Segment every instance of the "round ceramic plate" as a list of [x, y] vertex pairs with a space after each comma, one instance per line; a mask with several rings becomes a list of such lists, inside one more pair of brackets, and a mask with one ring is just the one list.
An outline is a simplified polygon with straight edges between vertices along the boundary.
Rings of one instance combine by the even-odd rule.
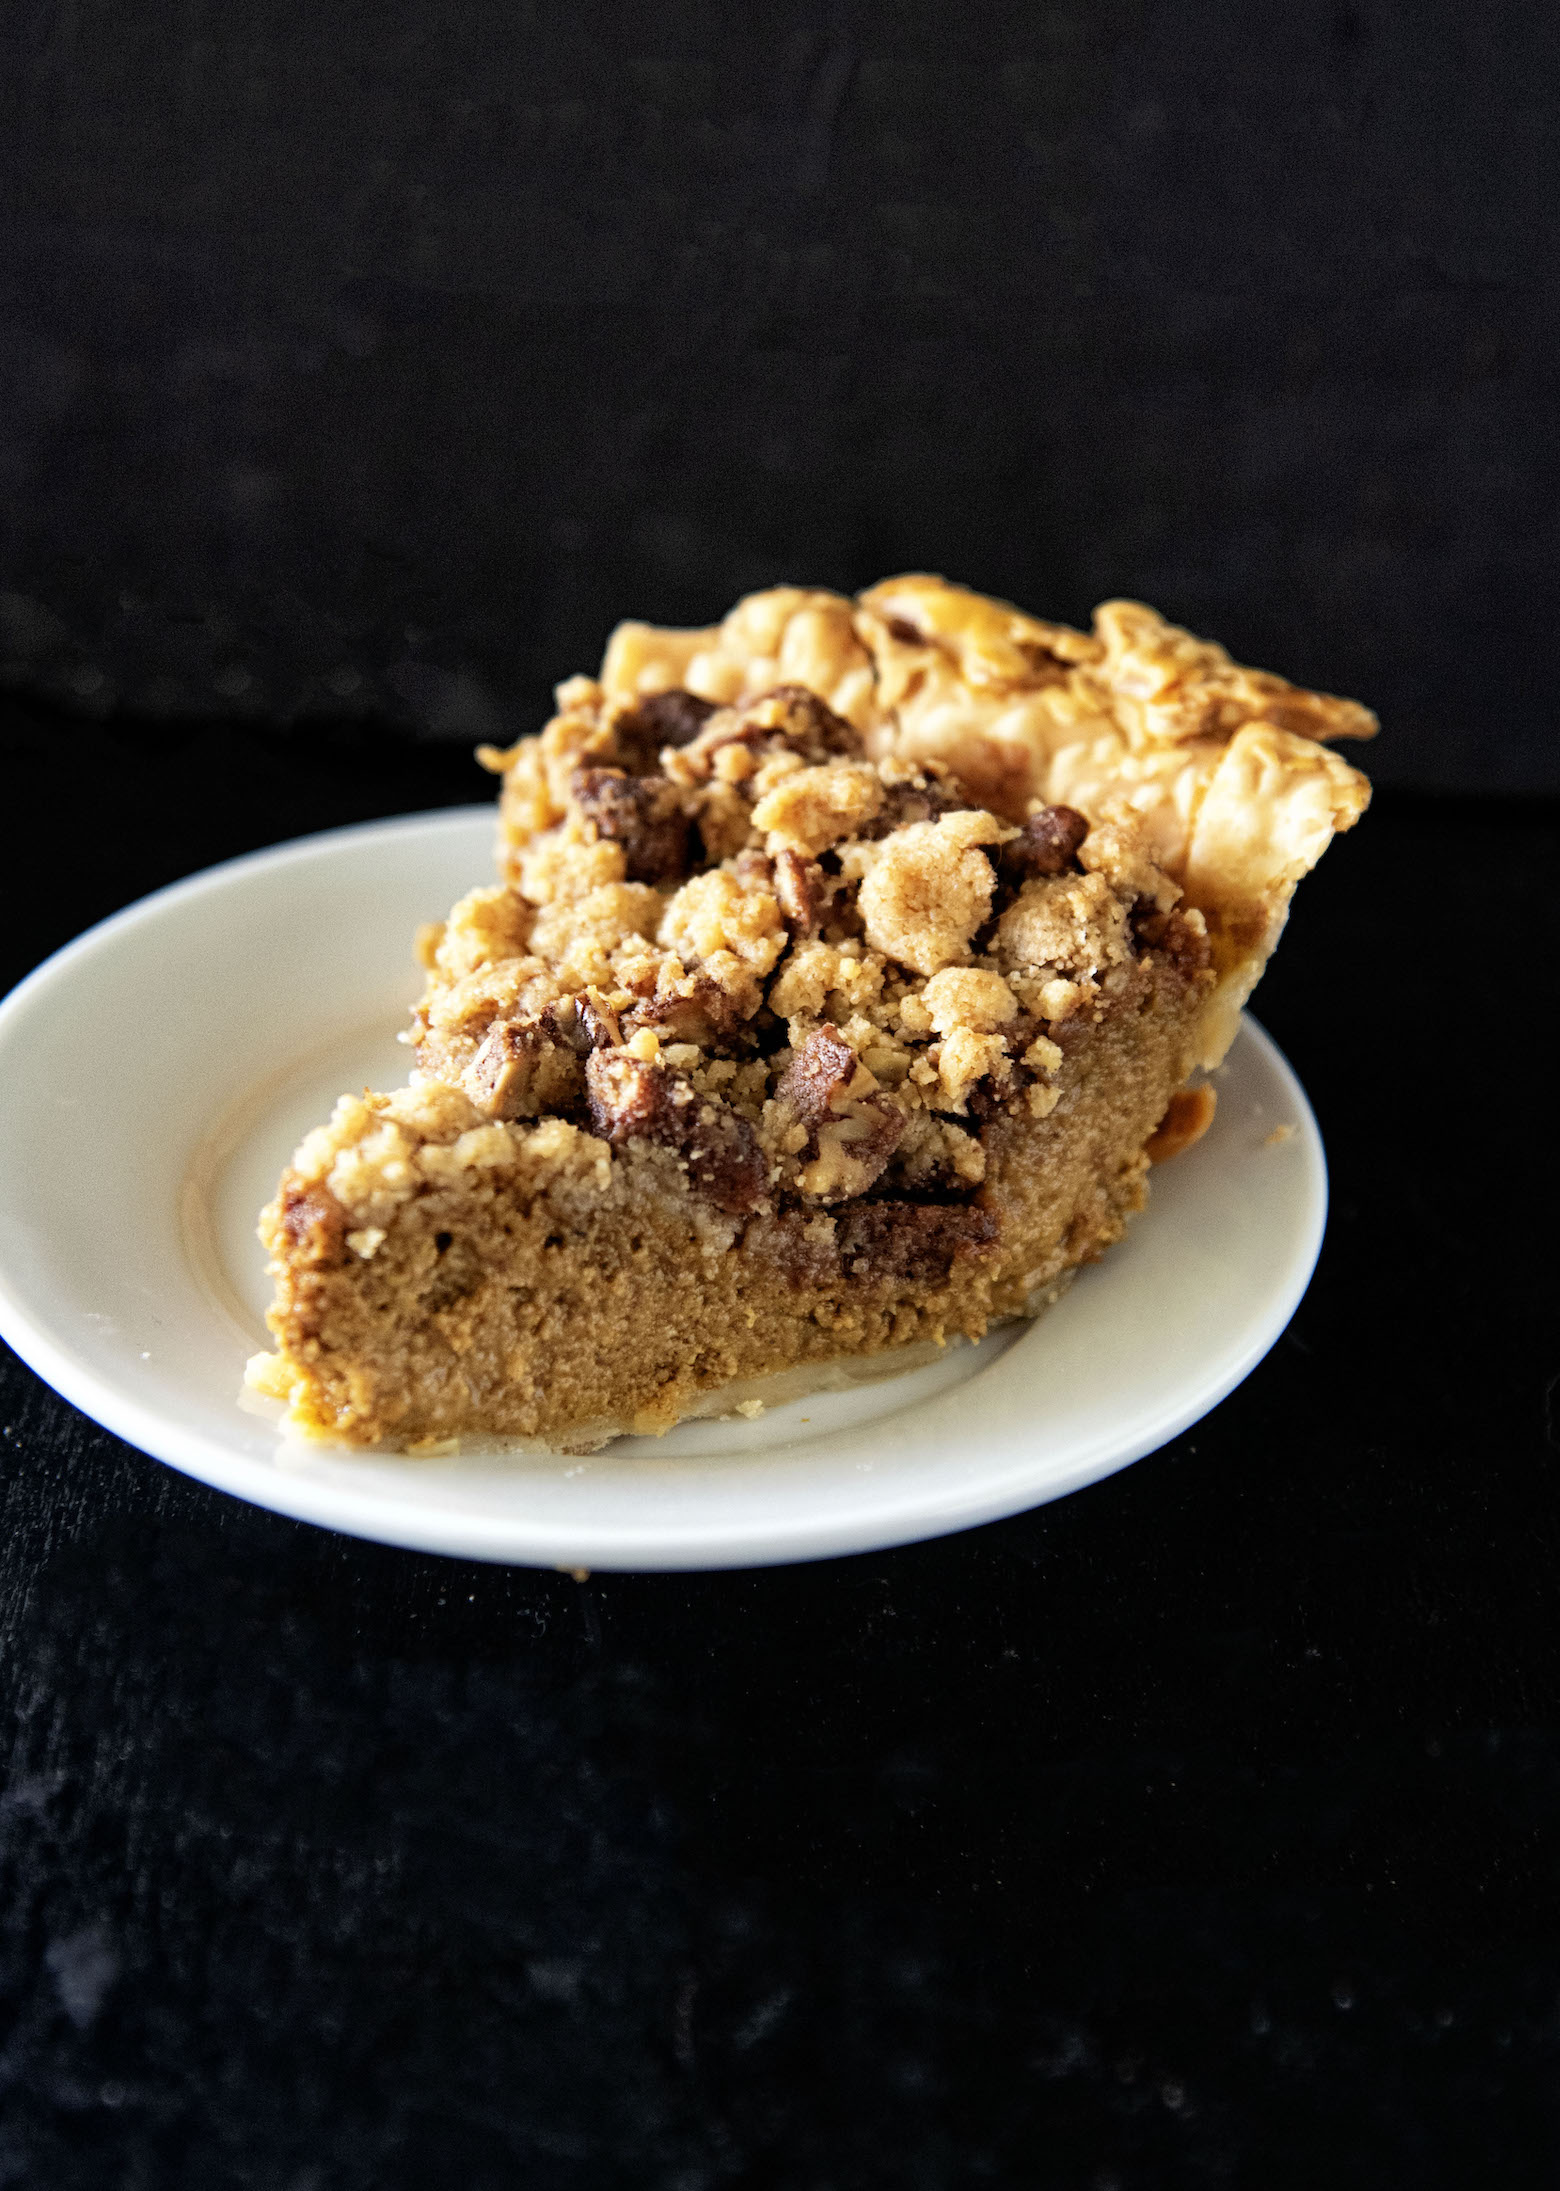
[[540, 1452], [420, 1460], [297, 1444], [239, 1394], [246, 1358], [265, 1345], [266, 1280], [254, 1220], [296, 1143], [344, 1090], [399, 1085], [410, 1060], [395, 1038], [421, 981], [410, 954], [412, 931], [491, 873], [492, 809], [424, 815], [316, 836], [214, 869], [132, 906], [57, 954], [0, 1004], [0, 1078], [8, 1124], [0, 1157], [0, 1332], [65, 1397], [130, 1443], [212, 1485], [276, 1511], [389, 1543], [497, 1561], [633, 1569], [751, 1565], [882, 1548], [1005, 1516], [1079, 1488], [1158, 1448], [1218, 1402], [1268, 1351], [1296, 1307], [1317, 1257], [1325, 1218], [1326, 1176], [1319, 1135], [1302, 1091], [1274, 1044], [1248, 1020], [1218, 1077], [1218, 1116], [1203, 1142], [1155, 1173], [1149, 1210], [1044, 1318], [893, 1377], [776, 1406], [755, 1420], [689, 1422], [662, 1439], [623, 1439], [589, 1458]]

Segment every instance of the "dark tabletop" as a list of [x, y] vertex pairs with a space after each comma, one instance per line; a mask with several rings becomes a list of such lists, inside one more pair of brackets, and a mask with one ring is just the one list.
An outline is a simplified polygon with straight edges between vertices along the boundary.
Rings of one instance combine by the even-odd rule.
[[[830, 1563], [736, 1574], [568, 1577], [411, 1555], [290, 1523], [189, 1482], [99, 1430], [6, 1356], [0, 1441], [0, 2184], [61, 2191], [478, 2191], [538, 2188], [1109, 2186], [1550, 2186], [1560, 2170], [1560, 1428], [1554, 1415], [1552, 1067], [1540, 1067], [1555, 948], [1555, 807], [1420, 799], [1389, 793], [1305, 888], [1259, 1007], [1311, 1091], [1332, 1160], [1332, 1221], [1318, 1276], [1285, 1339], [1215, 1414], [1136, 1468], [1053, 1506], [937, 1543]], [[222, 856], [340, 821], [483, 795], [465, 757], [368, 730], [74, 726], [15, 706], [4, 717], [7, 783], [50, 862], [37, 895], [8, 870], [7, 977], [133, 896]]]
[[277, 718], [333, 706], [499, 743], [533, 725], [559, 672], [592, 661], [618, 615], [701, 624], [749, 588], [795, 577], [852, 590], [895, 570], [932, 568], [1074, 623], [1107, 594], [1130, 594], [1311, 686], [1367, 697], [1394, 729], [1376, 764], [1392, 783], [1560, 792], [1552, 697], [1553, 574], [1560, 556], [1560, 294], [1555, 257], [1560, 50], [1553, 0], [1045, 0], [591, 0], [588, 7], [418, 0], [32, 0], [11, 10], [0, 98], [0, 679], [92, 712]]

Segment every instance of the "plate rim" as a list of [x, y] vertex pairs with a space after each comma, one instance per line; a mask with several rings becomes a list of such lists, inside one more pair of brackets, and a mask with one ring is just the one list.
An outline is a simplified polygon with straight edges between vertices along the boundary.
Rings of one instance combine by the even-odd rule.
[[[224, 1493], [290, 1518], [403, 1549], [499, 1564], [644, 1572], [701, 1571], [787, 1564], [892, 1549], [1009, 1518], [1096, 1483], [1167, 1445], [1211, 1411], [1257, 1367], [1288, 1327], [1314, 1272], [1327, 1227], [1329, 1183], [1324, 1144], [1305, 1089], [1274, 1039], [1247, 1013], [1238, 1039], [1252, 1042], [1286, 1093], [1312, 1169], [1312, 1190], [1266, 1311], [1233, 1355], [1213, 1362], [1171, 1411], [1143, 1421], [1125, 1437], [1102, 1432], [1039, 1490], [1017, 1470], [993, 1483], [925, 1492], [901, 1515], [783, 1516], [767, 1527], [715, 1515], [706, 1524], [680, 1519], [671, 1538], [641, 1526], [574, 1525], [437, 1507], [329, 1482], [252, 1459], [134, 1397], [61, 1345], [35, 1316], [6, 1263], [0, 1260], [0, 1334], [30, 1368], [72, 1405], [133, 1448]], [[101, 920], [51, 954], [0, 999], [0, 1052], [16, 1019], [77, 964], [149, 919], [261, 869], [278, 871], [352, 843], [407, 836], [442, 827], [455, 834], [493, 816], [491, 804], [471, 803], [335, 827], [242, 854], [164, 886]]]
[[471, 803], [438, 807], [310, 832], [206, 866], [141, 896], [89, 926], [57, 948], [0, 995], [0, 1039], [9, 1020], [28, 1006], [32, 991], [61, 974], [70, 963], [181, 900], [198, 897], [254, 868], [282, 867], [331, 850], [346, 841], [411, 834], [444, 821], [470, 827], [478, 817], [497, 815], [493, 804]]

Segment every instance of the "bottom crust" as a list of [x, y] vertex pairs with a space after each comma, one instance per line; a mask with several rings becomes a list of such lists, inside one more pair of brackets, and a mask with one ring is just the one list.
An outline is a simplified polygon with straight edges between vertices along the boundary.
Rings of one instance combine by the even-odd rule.
[[333, 1441], [428, 1451], [468, 1435], [525, 1438], [577, 1450], [624, 1431], [660, 1433], [687, 1415], [733, 1408], [746, 1381], [877, 1356], [894, 1369], [958, 1336], [970, 1339], [1055, 1297], [1057, 1281], [1117, 1240], [1145, 1199], [1150, 1139], [1193, 1066], [1205, 991], [1154, 954], [1129, 1002], [1074, 1030], [1058, 1079], [1059, 1101], [1044, 1119], [998, 1112], [982, 1128], [986, 1178], [975, 1193], [924, 1200], [861, 1198], [824, 1212], [772, 1207], [735, 1221], [702, 1198], [676, 1150], [643, 1140], [612, 1148], [566, 1121], [471, 1127], [469, 1109], [436, 1085], [343, 1107], [332, 1130], [334, 1152], [353, 1147], [406, 1187], [390, 1223], [365, 1235], [325, 1185], [290, 1171], [262, 1223], [279, 1287], [271, 1321], [280, 1351], [259, 1361], [255, 1386], [288, 1402], [291, 1427]]

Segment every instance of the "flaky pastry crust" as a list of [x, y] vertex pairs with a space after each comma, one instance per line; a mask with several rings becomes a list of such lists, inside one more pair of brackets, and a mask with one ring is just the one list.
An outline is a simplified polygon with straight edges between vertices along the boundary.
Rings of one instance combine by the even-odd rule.
[[987, 810], [1016, 823], [1037, 805], [1068, 805], [1095, 820], [1133, 817], [1158, 863], [1207, 919], [1220, 981], [1205, 1014], [1201, 1062], [1215, 1064], [1232, 1040], [1241, 1010], [1281, 932], [1295, 885], [1368, 805], [1369, 781], [1330, 749], [1331, 741], [1372, 737], [1377, 721], [1368, 708], [1235, 663], [1223, 648], [1180, 629], [1140, 603], [1117, 599], [1100, 605], [1090, 634], [1045, 621], [939, 577], [916, 573], [880, 582], [852, 600], [831, 592], [780, 586], [743, 598], [718, 625], [691, 631], [624, 622], [610, 638], [599, 680], [568, 687], [582, 702], [595, 691], [608, 706], [680, 688], [719, 705], [745, 704], [778, 685], [806, 685], [860, 732], [869, 756], [941, 763]]

